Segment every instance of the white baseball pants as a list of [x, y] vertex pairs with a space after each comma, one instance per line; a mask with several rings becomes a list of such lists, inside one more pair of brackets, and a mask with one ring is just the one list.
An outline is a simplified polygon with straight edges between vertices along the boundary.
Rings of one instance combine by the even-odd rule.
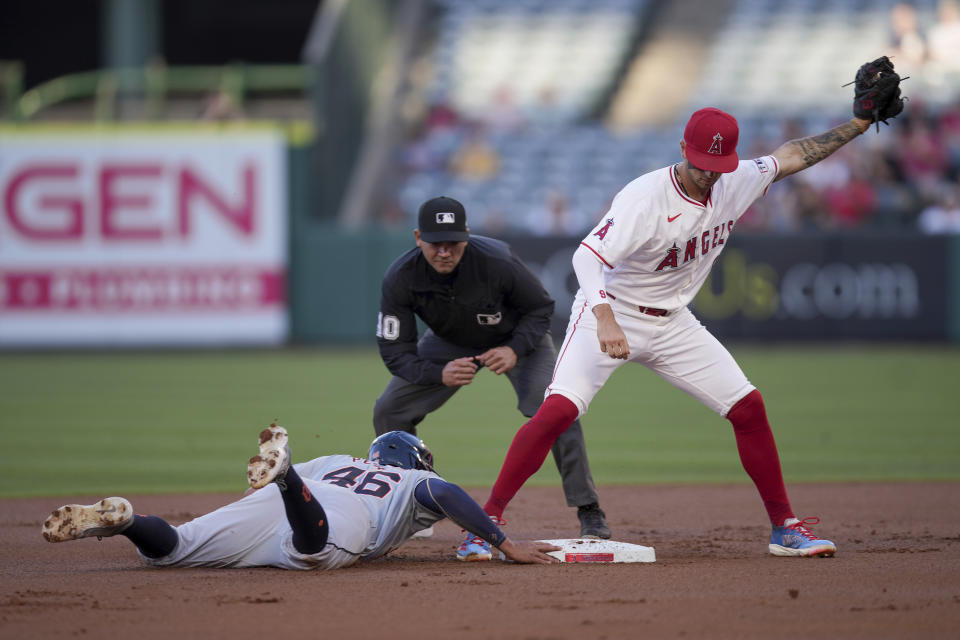
[[668, 382], [696, 398], [710, 409], [723, 416], [741, 399], [755, 389], [727, 349], [705, 328], [686, 307], [665, 316], [656, 317], [642, 313], [634, 307], [618, 301], [611, 301], [615, 316], [626, 336], [630, 349], [630, 360], [615, 359], [600, 350], [596, 318], [588, 308], [581, 291], [577, 293], [564, 340], [560, 348], [552, 380], [544, 396], [556, 393], [568, 398], [576, 405], [581, 416], [585, 413], [594, 397], [615, 370], [628, 362], [642, 364]]

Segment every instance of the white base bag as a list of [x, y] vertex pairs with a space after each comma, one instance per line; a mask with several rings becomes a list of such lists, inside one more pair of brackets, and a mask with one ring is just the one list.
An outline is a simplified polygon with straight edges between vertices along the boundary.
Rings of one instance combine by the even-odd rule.
[[573, 538], [575, 539], [564, 539], [542, 540], [544, 542], [561, 547], [560, 551], [546, 552], [564, 563], [634, 563], [640, 562], [649, 563], [655, 562], [655, 548], [628, 543], [609, 540]]

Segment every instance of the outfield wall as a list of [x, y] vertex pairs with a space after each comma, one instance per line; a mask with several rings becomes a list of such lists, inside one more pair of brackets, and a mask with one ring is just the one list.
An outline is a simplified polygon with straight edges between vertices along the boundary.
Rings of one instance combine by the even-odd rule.
[[[295, 129], [243, 124], [222, 125], [26, 127], [0, 130], [0, 348], [283, 345], [288, 344], [373, 344], [382, 273], [399, 254], [414, 245], [412, 232], [342, 231], [317, 211], [323, 186], [309, 134]], [[960, 238], [866, 231], [841, 234], [761, 235], [734, 233], [694, 305], [696, 313], [717, 336], [742, 340], [879, 340], [960, 341]], [[558, 303], [553, 328], [556, 339], [562, 338], [577, 283], [570, 263], [578, 238], [505, 238], [541, 278]], [[719, 246], [720, 239], [707, 233], [699, 240], [703, 256]]]
[[[861, 233], [784, 235], [733, 234], [693, 306], [697, 315], [717, 337], [741, 340], [814, 340], [943, 341], [960, 339], [960, 238], [865, 232]], [[347, 234], [328, 227], [311, 225], [294, 236], [291, 293], [294, 340], [307, 342], [373, 342], [381, 276], [391, 260], [413, 245], [412, 234], [363, 233]], [[540, 277], [558, 303], [553, 329], [556, 338], [563, 335], [577, 284], [570, 261], [578, 240], [565, 238], [505, 238]]]

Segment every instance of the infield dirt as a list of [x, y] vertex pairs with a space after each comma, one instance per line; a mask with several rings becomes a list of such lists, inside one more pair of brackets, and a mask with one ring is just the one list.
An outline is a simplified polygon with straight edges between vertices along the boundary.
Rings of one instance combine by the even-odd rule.
[[[40, 534], [42, 520], [55, 508], [69, 502], [91, 503], [105, 496], [2, 500], [0, 506], [0, 638], [135, 638], [139, 640], [205, 638], [520, 638], [524, 639], [705, 638], [956, 638], [960, 627], [960, 512], [957, 483], [792, 485], [789, 489], [798, 517], [820, 516], [815, 532], [838, 543], [838, 556], [830, 559], [775, 558], [766, 553], [769, 529], [752, 485], [602, 487], [602, 504], [617, 540], [656, 547], [656, 564], [518, 566], [498, 561], [467, 564], [452, 559], [461, 531], [449, 521], [436, 525], [434, 538], [412, 540], [385, 558], [334, 572], [287, 572], [275, 569], [156, 569], [145, 567], [124, 537], [50, 544]], [[513, 538], [566, 538], [578, 535], [575, 511], [564, 506], [559, 488], [523, 488], [508, 510], [506, 531]], [[236, 495], [128, 496], [137, 512], [156, 514], [178, 524], [233, 500]], [[485, 499], [486, 490], [470, 490], [474, 498]]]

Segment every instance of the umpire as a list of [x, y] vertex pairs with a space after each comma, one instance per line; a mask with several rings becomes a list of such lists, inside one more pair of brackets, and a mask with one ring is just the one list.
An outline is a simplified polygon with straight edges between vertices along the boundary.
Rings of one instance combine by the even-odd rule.
[[[540, 282], [505, 242], [469, 234], [463, 204], [449, 197], [436, 197], [422, 204], [414, 235], [417, 247], [405, 252], [388, 268], [383, 280], [377, 337], [381, 357], [393, 377], [375, 404], [373, 421], [377, 436], [397, 428], [416, 435], [416, 427], [429, 413], [441, 407], [461, 387], [471, 383], [480, 367], [485, 366], [498, 375], [506, 374], [518, 397], [518, 408], [525, 418], [536, 414], [550, 380], [556, 355], [549, 327], [555, 304]], [[606, 524], [589, 467], [581, 426], [578, 420], [555, 441], [552, 451], [560, 473], [568, 506], [577, 507], [582, 537], [609, 538], [611, 533]], [[418, 342], [417, 315], [428, 328]]]

